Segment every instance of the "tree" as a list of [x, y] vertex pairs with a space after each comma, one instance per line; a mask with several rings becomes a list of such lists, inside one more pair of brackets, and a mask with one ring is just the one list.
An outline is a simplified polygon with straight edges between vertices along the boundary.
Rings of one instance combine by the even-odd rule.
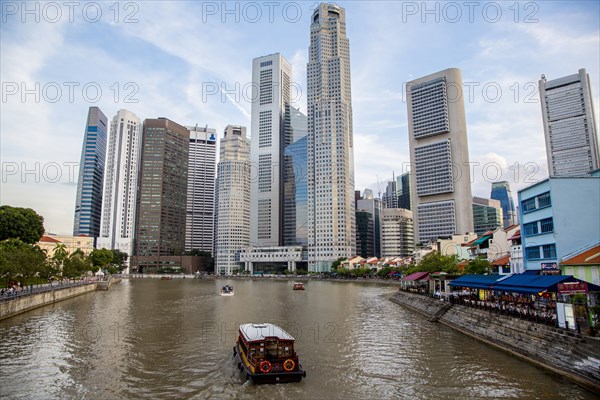
[[7, 277], [9, 282], [14, 278], [18, 278], [21, 282], [26, 284], [29, 278], [34, 276], [41, 272], [46, 261], [46, 254], [39, 246], [26, 243], [19, 239], [8, 239], [0, 242], [0, 275]]
[[491, 265], [489, 261], [483, 257], [478, 257], [470, 261], [465, 268], [464, 273], [467, 274], [484, 274], [489, 273], [491, 269]]
[[123, 271], [127, 266], [128, 254], [119, 250], [115, 249], [116, 250], [112, 250], [113, 256], [112, 260], [108, 268], [110, 273], [119, 273]]
[[89, 258], [93, 266], [92, 271], [93, 272], [104, 269], [113, 261], [114, 256], [113, 251], [108, 249], [103, 248], [101, 249], [95, 249], [90, 253]]
[[332, 263], [331, 269], [335, 270], [336, 269], [341, 265], [341, 262], [347, 260], [347, 258], [343, 257], [341, 257]]
[[62, 271], [62, 275], [66, 278], [73, 279], [81, 276], [85, 273], [92, 268], [92, 264], [89, 258], [80, 249], [76, 249], [66, 260], [65, 259]]
[[0, 241], [8, 239], [19, 239], [23, 242], [29, 244], [37, 243], [41, 238], [44, 232], [43, 217], [38, 214], [32, 209], [15, 207], [5, 205], [0, 207]]
[[428, 272], [432, 273], [437, 272], [456, 273], [458, 270], [457, 263], [458, 265], [458, 259], [457, 255], [447, 256], [441, 254], [436, 251], [432, 251], [423, 257], [422, 261], [416, 266], [416, 271], [424, 272]]

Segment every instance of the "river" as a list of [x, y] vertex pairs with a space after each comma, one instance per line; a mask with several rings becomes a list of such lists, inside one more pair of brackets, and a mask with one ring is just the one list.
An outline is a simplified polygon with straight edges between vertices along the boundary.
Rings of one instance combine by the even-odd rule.
[[[130, 279], [113, 286], [109, 291], [94, 292], [38, 309], [0, 322], [0, 397], [15, 399], [120, 399], [142, 398], [163, 399], [526, 399], [589, 399], [597, 397], [578, 386], [439, 324], [428, 322], [426, 318], [386, 300], [396, 289], [392, 286], [346, 282], [309, 281], [305, 291], [292, 291], [292, 281], [254, 280]], [[246, 322], [271, 322], [280, 325], [296, 338], [296, 350], [308, 376], [299, 383], [256, 386], [243, 381], [231, 355], [239, 325]], [[235, 297], [219, 297], [217, 292], [226, 282], [235, 285]]]

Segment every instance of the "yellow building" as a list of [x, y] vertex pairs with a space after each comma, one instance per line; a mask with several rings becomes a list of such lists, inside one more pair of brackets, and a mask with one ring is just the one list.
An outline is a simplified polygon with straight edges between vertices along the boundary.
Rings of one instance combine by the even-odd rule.
[[94, 238], [86, 235], [74, 236], [61, 235], [45, 234], [37, 244], [39, 247], [47, 251], [47, 255], [51, 258], [58, 243], [64, 244], [69, 255], [78, 249], [81, 249], [88, 256], [94, 248]]

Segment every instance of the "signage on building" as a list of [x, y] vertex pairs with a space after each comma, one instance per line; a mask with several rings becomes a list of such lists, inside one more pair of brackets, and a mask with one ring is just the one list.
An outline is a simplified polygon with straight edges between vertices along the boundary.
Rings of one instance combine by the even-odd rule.
[[544, 270], [554, 270], [558, 269], [557, 264], [558, 263], [541, 263], [541, 269]]
[[588, 294], [588, 287], [587, 282], [566, 282], [564, 283], [558, 283], [558, 293], [566, 295], [583, 294]]

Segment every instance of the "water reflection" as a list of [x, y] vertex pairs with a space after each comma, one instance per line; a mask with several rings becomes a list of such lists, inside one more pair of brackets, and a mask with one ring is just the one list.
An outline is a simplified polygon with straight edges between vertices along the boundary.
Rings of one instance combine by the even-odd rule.
[[[362, 399], [382, 398], [415, 399], [487, 399], [491, 398], [540, 399], [594, 399], [593, 394], [506, 354], [491, 348], [441, 325], [434, 323], [387, 300], [392, 287], [341, 282], [308, 282], [305, 291], [292, 291], [292, 281], [234, 281], [235, 297], [221, 297], [216, 294], [227, 281], [137, 279], [113, 286], [109, 292], [94, 292], [0, 322], [0, 396], [11, 398], [138, 398], [193, 399], [215, 398]], [[239, 323], [263, 321], [279, 324], [296, 337], [299, 356], [308, 377], [299, 383], [257, 386], [242, 382], [231, 355]]]

